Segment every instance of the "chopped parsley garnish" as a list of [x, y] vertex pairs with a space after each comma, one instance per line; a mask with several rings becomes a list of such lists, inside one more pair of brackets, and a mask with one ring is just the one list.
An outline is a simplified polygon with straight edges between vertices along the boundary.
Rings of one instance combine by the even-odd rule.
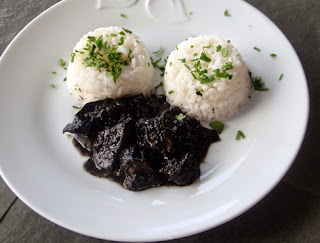
[[72, 108], [76, 109], [80, 109], [79, 110], [83, 108], [78, 106], [73, 105]]
[[228, 55], [228, 46], [224, 48], [221, 50], [221, 52], [223, 57], [227, 57]]
[[194, 48], [194, 45], [191, 45], [190, 48]]
[[249, 73], [249, 77], [250, 75], [252, 86], [253, 86], [255, 90], [262, 91], [268, 91], [269, 89], [265, 87], [265, 83], [262, 81], [261, 77], [256, 76], [256, 77], [251, 77], [252, 76], [250, 71]]
[[199, 53], [194, 53], [193, 56], [197, 56], [198, 54]]
[[71, 63], [75, 62], [74, 61], [74, 58], [76, 54], [75, 52], [72, 52], [71, 57]]
[[224, 128], [224, 124], [218, 121], [214, 121], [210, 123], [209, 124], [210, 127], [218, 132], [218, 134], [221, 134], [223, 132]]
[[279, 81], [281, 81], [284, 75], [282, 72], [279, 78]]
[[232, 40], [227, 40], [227, 43], [230, 43], [231, 41]]
[[207, 68], [202, 68], [200, 59], [201, 60], [206, 58], [197, 58], [190, 61], [194, 62], [193, 66], [192, 70], [189, 65], [185, 64], [184, 65], [187, 69], [191, 71], [191, 75], [192, 75], [194, 79], [198, 80], [201, 84], [206, 84], [211, 82], [215, 80], [215, 79], [226, 78], [232, 79], [233, 75], [228, 73], [227, 71], [230, 70], [234, 68], [232, 64], [232, 62], [227, 62], [223, 65], [221, 69], [216, 69], [211, 71], [211, 76], [209, 73], [210, 70], [206, 69]]
[[222, 70], [228, 71], [226, 70], [229, 70], [234, 69], [233, 64], [232, 62], [227, 62], [223, 65]]
[[177, 120], [181, 121], [186, 118], [186, 117], [187, 116], [182, 113], [178, 114], [180, 115], [175, 116]]
[[156, 90], [159, 86], [160, 87], [164, 85], [163, 82], [160, 82], [159, 85], [156, 86]]
[[187, 69], [191, 71], [191, 67], [190, 69], [189, 65], [185, 64], [184, 65]]
[[61, 67], [65, 67], [66, 63], [66, 62], [61, 59], [59, 59], [59, 62]]
[[175, 93], [173, 92], [175, 91], [171, 90], [167, 93], [170, 94]]
[[126, 34], [122, 31], [118, 33], [121, 35], [125, 35]]
[[125, 18], [127, 17], [123, 14], [121, 14], [119, 15], [123, 18]]
[[204, 52], [204, 49], [208, 48], [206, 49], [213, 47], [211, 44], [207, 46], [204, 46], [203, 49]]
[[70, 134], [66, 134], [67, 138], [71, 138], [72, 135]]
[[52, 74], [58, 74], [56, 72], [52, 72]]
[[120, 39], [120, 43], [118, 43], [119, 46], [123, 45], [124, 41], [124, 37], [121, 37]]
[[66, 76], [63, 80], [63, 81], [67, 81], [67, 77]]
[[169, 65], [170, 67], [172, 64], [172, 62], [170, 62]]
[[219, 52], [221, 50], [222, 46], [220, 45], [219, 44], [216, 48], [216, 52]]
[[135, 41], [140, 44], [140, 41], [138, 40]]
[[178, 52], [178, 47], [176, 45], [176, 49]]
[[243, 133], [242, 131], [238, 130], [236, 137], [236, 140], [240, 140], [241, 138], [244, 139], [246, 137]]
[[67, 68], [65, 67], [62, 69], [67, 70]]
[[203, 52], [202, 51], [200, 58], [200, 60], [207, 62], [210, 62], [212, 60]]
[[[102, 71], [100, 70], [105, 68], [107, 76], [112, 76], [115, 84], [122, 71], [122, 66], [126, 66], [130, 65], [130, 63], [133, 57], [131, 48], [129, 50], [127, 56], [123, 56], [125, 55], [117, 50], [118, 47], [124, 44], [124, 38], [122, 35], [119, 43], [112, 45], [108, 45], [108, 42], [103, 40], [103, 36], [102, 35], [97, 38], [93, 36], [88, 36], [86, 47], [82, 49], [88, 53], [87, 57], [83, 59], [83, 64], [89, 67], [96, 67], [98, 71]], [[110, 34], [113, 36], [118, 36], [118, 34]], [[74, 58], [75, 54], [74, 52], [71, 57]], [[73, 60], [70, 61], [73, 62]]]
[[228, 10], [227, 8], [224, 12], [224, 16], [228, 17], [232, 17], [231, 16], [228, 11]]
[[50, 85], [52, 86], [50, 87], [55, 88], [55, 85], [53, 84]]
[[159, 50], [152, 53], [155, 54], [159, 54], [163, 49], [162, 45]]
[[189, 15], [192, 15], [192, 13], [193, 12], [189, 11]]
[[273, 53], [269, 55], [272, 57], [276, 57], [277, 55]]
[[154, 61], [152, 57], [150, 57], [151, 62], [154, 68], [158, 68], [162, 73], [161, 72], [160, 76], [164, 76], [165, 67], [167, 62], [167, 59], [164, 59], [164, 63], [163, 65], [159, 65], [159, 64], [162, 59], [162, 58], [161, 56], [158, 60]]
[[179, 60], [183, 63], [187, 62], [186, 61], [186, 59], [184, 58], [180, 59], [177, 60]]
[[261, 52], [261, 49], [257, 47], [254, 47], [253, 49], [259, 52]]
[[[119, 35], [117, 34], [111, 34], [111, 36], [116, 37]], [[89, 40], [89, 37], [88, 38]]]
[[130, 34], [133, 34], [131, 33], [133, 32], [128, 29], [122, 28], [124, 31]]
[[212, 112], [215, 113], [215, 109], [213, 108], [212, 107]]

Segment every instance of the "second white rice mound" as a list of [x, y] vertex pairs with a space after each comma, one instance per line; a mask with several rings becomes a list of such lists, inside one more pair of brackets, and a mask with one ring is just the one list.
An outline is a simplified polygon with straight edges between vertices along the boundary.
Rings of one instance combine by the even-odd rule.
[[[110, 26], [111, 27], [102, 27], [88, 33], [81, 38], [74, 48], [73, 53], [75, 54], [73, 62], [70, 61], [68, 68], [67, 80], [69, 88], [75, 97], [83, 104], [89, 102], [103, 99], [107, 97], [110, 98], [116, 98], [126, 96], [133, 96], [141, 93], [146, 96], [150, 95], [153, 87], [154, 79], [154, 67], [151, 65], [149, 53], [139, 37], [122, 28]], [[103, 39], [103, 43], [108, 42], [108, 46], [113, 45], [117, 45], [117, 52], [121, 52], [125, 60], [128, 56], [130, 50], [132, 58], [128, 66], [122, 65], [122, 71], [115, 84], [112, 75], [107, 75], [105, 67], [97, 71], [97, 66], [88, 67], [84, 62], [84, 59], [89, 56], [89, 51], [84, 50], [86, 47], [88, 40], [88, 36], [98, 39], [101, 35]], [[123, 45], [118, 45], [121, 41], [122, 36], [123, 38]], [[98, 47], [94, 50], [97, 51]]]
[[[233, 47], [230, 43], [216, 36], [199, 36], [190, 38], [178, 45], [176, 49], [170, 55], [168, 59], [165, 71], [164, 84], [164, 88], [167, 100], [173, 106], [177, 106], [186, 114], [200, 120], [207, 121], [216, 120], [223, 121], [238, 112], [240, 106], [246, 103], [251, 92], [251, 82], [248, 73], [248, 69], [237, 49]], [[200, 74], [211, 78], [215, 79], [206, 83], [199, 81]], [[224, 73], [230, 77], [219, 77], [219, 73]], [[201, 74], [196, 70], [201, 70], [207, 73]]]

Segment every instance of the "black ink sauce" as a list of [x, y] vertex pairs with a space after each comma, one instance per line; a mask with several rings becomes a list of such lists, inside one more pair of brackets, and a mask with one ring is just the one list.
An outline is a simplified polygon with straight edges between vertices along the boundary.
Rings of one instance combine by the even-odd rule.
[[216, 131], [203, 128], [198, 121], [188, 116], [180, 121], [176, 118], [181, 112], [180, 108], [170, 106], [166, 101], [165, 96], [156, 96], [146, 99], [142, 95], [116, 99], [107, 99], [86, 104], [76, 115], [72, 123], [67, 124], [63, 131], [75, 134], [73, 143], [82, 155], [91, 157], [83, 166], [86, 171], [96, 176], [108, 178], [121, 184], [124, 188], [135, 191], [166, 185], [186, 186], [194, 182], [200, 175], [200, 164], [204, 159], [210, 144], [220, 140]]

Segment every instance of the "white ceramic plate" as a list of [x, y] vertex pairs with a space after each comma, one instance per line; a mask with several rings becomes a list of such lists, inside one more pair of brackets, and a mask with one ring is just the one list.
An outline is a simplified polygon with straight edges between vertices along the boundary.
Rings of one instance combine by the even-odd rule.
[[[171, 239], [191, 235], [215, 227], [232, 219], [244, 212], [260, 200], [279, 182], [294, 160], [304, 136], [308, 118], [309, 100], [305, 76], [297, 55], [284, 35], [273, 23], [257, 10], [242, 0], [213, 0], [183, 1], [183, 10], [179, 1], [165, 0], [138, 1], [133, 5], [122, 8], [112, 0], [101, 0], [101, 9], [97, 11], [95, 0], [66, 0], [49, 9], [30, 23], [12, 42], [1, 57], [0, 66], [1, 79], [0, 100], [1, 127], [0, 160], [1, 175], [13, 191], [31, 208], [49, 220], [71, 230], [94, 237], [122, 241], [146, 241]], [[244, 106], [239, 114], [226, 122], [226, 128], [221, 136], [222, 141], [213, 145], [210, 149], [205, 162], [201, 167], [201, 178], [189, 187], [163, 187], [137, 192], [131, 192], [108, 180], [95, 177], [82, 170], [84, 160], [73, 147], [70, 139], [61, 133], [64, 125], [71, 121], [75, 112], [72, 107], [77, 102], [71, 97], [63, 79], [67, 73], [58, 64], [59, 58], [69, 59], [72, 48], [82, 35], [98, 27], [111, 25], [126, 27], [139, 35], [151, 52], [163, 46], [165, 51], [162, 56], [168, 55], [178, 43], [190, 36], [204, 34], [218, 35], [230, 40], [239, 50], [253, 73], [262, 77], [270, 91], [260, 93]], [[245, 140], [235, 141], [237, 130], [242, 130], [246, 136]], [[129, 0], [116, 3], [123, 6], [134, 1]], [[227, 7], [232, 17], [225, 17], [224, 12]], [[277, 58], [271, 58], [269, 53], [277, 53]], [[261, 53], [253, 50], [255, 46], [261, 48]], [[145, 4], [150, 4], [148, 13]], [[127, 18], [122, 18], [119, 14], [125, 14]], [[285, 76], [279, 81], [281, 72]], [[51, 83], [55, 85], [55, 89], [50, 87]]]

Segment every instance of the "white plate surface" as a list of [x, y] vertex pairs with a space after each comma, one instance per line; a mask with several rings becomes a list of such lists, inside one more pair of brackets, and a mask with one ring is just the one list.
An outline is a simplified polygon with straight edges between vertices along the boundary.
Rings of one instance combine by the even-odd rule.
[[[34, 20], [14, 39], [2, 56], [0, 62], [1, 83], [0, 96], [1, 132], [0, 149], [0, 172], [7, 184], [32, 209], [53, 222], [76, 232], [99, 238], [122, 241], [147, 241], [172, 239], [190, 235], [215, 227], [236, 217], [251, 207], [266, 195], [280, 180], [293, 162], [303, 140], [308, 119], [309, 99], [305, 76], [300, 61], [287, 39], [273, 23], [257, 10], [243, 1], [235, 0], [184, 0], [182, 11], [177, 0], [140, 0], [128, 7], [114, 8], [112, 0], [101, 0], [102, 8], [97, 11], [95, 0], [66, 0], [49, 9]], [[64, 78], [67, 72], [58, 65], [59, 57], [67, 60], [74, 45], [85, 33], [98, 27], [110, 25], [122, 26], [129, 29], [141, 37], [150, 52], [158, 50], [161, 45], [165, 51], [161, 56], [167, 56], [177, 44], [192, 35], [217, 35], [230, 40], [239, 50], [251, 71], [262, 77], [270, 91], [260, 93], [241, 109], [240, 113], [226, 122], [225, 130], [221, 136], [222, 141], [213, 145], [201, 167], [201, 178], [189, 187], [163, 187], [137, 192], [127, 191], [115, 183], [89, 175], [81, 168], [84, 160], [73, 147], [71, 140], [61, 133], [64, 125], [72, 120], [75, 111], [71, 106], [77, 102], [70, 96]], [[235, 141], [237, 130], [242, 130], [246, 136], [245, 140]], [[232, 16], [226, 18], [223, 13], [227, 7]], [[148, 2], [154, 18], [144, 8]], [[271, 58], [269, 53], [277, 53], [277, 58]], [[261, 48], [261, 52], [253, 51], [254, 46]], [[281, 73], [285, 74], [282, 80], [278, 80]], [[50, 87], [51, 83], [55, 85], [55, 90]], [[127, 18], [120, 18], [121, 12]], [[124, 6], [127, 1], [120, 1]]]

